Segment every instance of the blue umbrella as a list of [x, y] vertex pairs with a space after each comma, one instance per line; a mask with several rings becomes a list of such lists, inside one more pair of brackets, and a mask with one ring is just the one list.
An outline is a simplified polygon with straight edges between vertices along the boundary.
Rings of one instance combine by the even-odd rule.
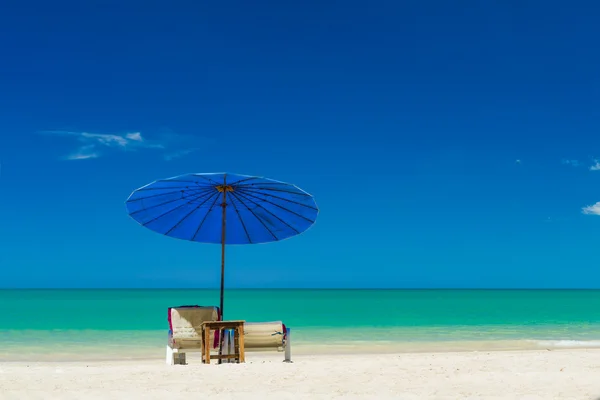
[[220, 309], [223, 316], [224, 273], [225, 267], [225, 244], [253, 244], [284, 240], [304, 232], [313, 225], [318, 214], [318, 208], [312, 196], [294, 185], [265, 178], [225, 173], [195, 173], [156, 181], [134, 191], [125, 203], [130, 216], [142, 225], [161, 234], [180, 239], [205, 243], [221, 244], [221, 280]]

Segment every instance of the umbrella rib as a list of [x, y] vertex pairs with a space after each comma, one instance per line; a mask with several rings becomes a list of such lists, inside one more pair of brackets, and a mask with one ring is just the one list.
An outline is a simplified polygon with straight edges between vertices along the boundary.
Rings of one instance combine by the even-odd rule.
[[193, 175], [199, 177], [208, 181], [212, 184], [215, 185], [220, 185], [220, 183], [204, 176], [200, 174], [196, 175]]
[[203, 182], [202, 185], [200, 182], [194, 181], [193, 184], [201, 188], [215, 188], [215, 185], [213, 184], [207, 184]]
[[214, 202], [212, 203], [210, 208], [204, 216], [203, 220], [202, 220], [193, 236], [191, 240], [194, 241], [199, 232], [202, 227], [208, 216], [213, 209], [217, 201], [220, 198], [219, 193], [221, 192], [215, 191], [216, 196]]
[[252, 187], [258, 185], [273, 185], [290, 186], [294, 186], [294, 185], [286, 183], [278, 182], [262, 182], [260, 183], [253, 183], [238, 185], [237, 186], [241, 187], [245, 187], [249, 186]]
[[244, 205], [249, 212], [253, 214], [256, 218], [274, 238], [276, 241], [280, 239], [273, 233], [273, 232], [257, 214], [252, 210], [232, 192], [231, 192], [234, 197], [236, 197], [240, 203]]
[[250, 201], [257, 206], [264, 210], [277, 219], [282, 223], [287, 226], [298, 234], [300, 234], [300, 231], [299, 231], [275, 214], [264, 207], [253, 200], [246, 197], [244, 194], [240, 193], [240, 195], [244, 197], [246, 200]]
[[[164, 193], [153, 195], [142, 197], [137, 198], [135, 199], [131, 199], [127, 200], [127, 203], [144, 200], [147, 199], [157, 197], [178, 193], [185, 192], [185, 190], [174, 190], [176, 191], [172, 191]], [[197, 191], [196, 193], [200, 190], [198, 189], [192, 189]], [[135, 192], [138, 192], [142, 189], [139, 189]], [[171, 188], [166, 188], [169, 189]], [[158, 190], [160, 189], [155, 189]]]
[[238, 187], [240, 182], [245, 182], [251, 180], [260, 179], [260, 177], [247, 177], [249, 178], [242, 179], [231, 184], [234, 187]]
[[[168, 235], [190, 216], [195, 212], [203, 205], [211, 199], [211, 198], [214, 194], [205, 199], [196, 207], [186, 215], [179, 221], [170, 229], [164, 235]], [[218, 194], [218, 192], [215, 193]]]
[[281, 209], [297, 216], [311, 223], [311, 224], [316, 222], [300, 214], [282, 206], [266, 199], [263, 199], [254, 195], [250, 193], [244, 193], [243, 190], [240, 194], [253, 197], [257, 199], [273, 205]]
[[302, 192], [296, 192], [288, 190], [261, 187], [255, 186], [250, 186], [252, 187], [243, 188], [247, 190], [249, 189], [256, 190], [264, 190], [278, 192], [288, 193], [301, 196], [312, 197], [310, 194]]
[[197, 197], [192, 199], [189, 201], [171, 209], [164, 213], [142, 224], [144, 226], [145, 226], [171, 213], [176, 210], [180, 209], [180, 208], [190, 204], [193, 202], [206, 195], [207, 194], [201, 194], [203, 195], [198, 195]]
[[[252, 193], [270, 197], [285, 201], [308, 208], [318, 211], [318, 209], [312, 206], [299, 202], [274, 195], [266, 193], [259, 191], [252, 191], [251, 188], [241, 188], [238, 190], [240, 190], [247, 193], [248, 194]], [[267, 200], [263, 199], [261, 199], [265, 201]]]
[[[239, 210], [236, 205], [232, 198], [231, 204], [232, 204], [239, 220], [243, 228], [248, 240], [250, 244], [252, 244], [252, 240], [250, 236], [246, 226], [240, 214]], [[227, 193], [231, 196], [234, 193], [232, 192]]]
[[185, 189], [190, 187], [189, 185], [187, 186], [175, 186], [159, 188], [155, 187], [150, 187], [137, 189], [136, 192], [149, 191], [163, 190], [174, 189]]
[[[198, 191], [185, 196], [180, 197], [182, 198], [178, 198], [167, 201], [166, 202], [144, 208], [141, 209], [130, 213], [130, 215], [134, 215], [138, 213], [152, 209], [158, 207], [175, 202], [180, 200], [184, 200], [193, 196], [198, 195], [201, 197], [204, 195], [208, 194], [210, 192], [202, 191], [203, 192]], [[143, 199], [146, 199], [150, 197], [147, 197]], [[152, 197], [157, 197], [155, 196], [149, 196]]]

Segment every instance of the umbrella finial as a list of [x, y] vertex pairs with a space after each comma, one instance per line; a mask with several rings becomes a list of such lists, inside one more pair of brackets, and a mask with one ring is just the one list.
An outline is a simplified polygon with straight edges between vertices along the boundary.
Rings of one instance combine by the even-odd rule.
[[226, 192], [233, 192], [234, 190], [234, 188], [230, 185], [217, 185], [216, 187], [217, 191], [221, 193]]

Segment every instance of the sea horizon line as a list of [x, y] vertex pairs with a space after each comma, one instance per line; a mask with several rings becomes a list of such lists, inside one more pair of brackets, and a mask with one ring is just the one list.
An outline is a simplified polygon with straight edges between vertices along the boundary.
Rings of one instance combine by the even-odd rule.
[[[526, 287], [514, 288], [473, 288], [469, 287], [461, 288], [430, 287], [416, 288], [393, 287], [387, 288], [358, 287], [354, 288], [301, 287], [281, 287], [275, 288], [255, 287], [251, 288], [245, 287], [232, 287], [224, 289], [227, 291], [233, 290], [246, 291], [260, 290], [265, 291], [271, 290], [302, 291], [353, 291], [357, 290], [364, 291], [429, 291], [433, 290], [440, 291], [591, 291], [600, 290], [600, 287], [594, 288], [563, 288], [559, 287], [553, 288], [530, 288]], [[149, 287], [145, 288], [133, 287], [2, 287], [0, 291], [35, 290], [113, 290], [117, 291], [134, 290], [170, 290], [174, 291], [183, 290], [192, 290], [219, 291], [219, 288], [209, 287]]]

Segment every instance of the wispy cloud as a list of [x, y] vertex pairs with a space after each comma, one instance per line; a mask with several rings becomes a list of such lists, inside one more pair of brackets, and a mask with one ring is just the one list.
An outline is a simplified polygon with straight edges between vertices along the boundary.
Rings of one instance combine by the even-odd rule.
[[578, 161], [580, 160], [572, 159], [562, 159], [561, 162], [564, 165], [569, 165], [574, 167], [578, 167], [582, 164]]
[[132, 141], [142, 142], [143, 140], [143, 139], [140, 132], [135, 132], [133, 133], [129, 133], [125, 135], [125, 138]]
[[75, 152], [69, 155], [64, 159], [71, 160], [81, 160], [97, 158], [99, 157], [99, 153], [95, 152], [93, 144], [89, 146], [84, 146], [79, 149]]
[[169, 161], [181, 158], [201, 149], [197, 146], [201, 143], [205, 146], [213, 140], [207, 138], [190, 135], [182, 135], [166, 130], [153, 136], [149, 139], [140, 132], [129, 132], [120, 134], [108, 133], [95, 133], [83, 131], [57, 130], [38, 132], [47, 135], [72, 140], [75, 146], [67, 156], [61, 158], [65, 160], [87, 160], [101, 157], [112, 152], [126, 152], [153, 149], [160, 153], [165, 161]]
[[582, 208], [582, 213], [588, 215], [600, 215], [600, 202], [596, 202], [595, 204], [588, 206]]
[[71, 137], [79, 142], [80, 146], [69, 155], [63, 158], [69, 160], [81, 160], [97, 158], [109, 151], [119, 150], [124, 151], [133, 151], [144, 148], [149, 149], [162, 149], [165, 147], [160, 143], [146, 140], [139, 132], [133, 132], [122, 134], [94, 133], [81, 131], [53, 130], [55, 131], [42, 131], [43, 134], [58, 136]]
[[599, 171], [600, 169], [600, 160], [596, 159], [593, 160], [594, 164], [588, 168], [592, 171]]

